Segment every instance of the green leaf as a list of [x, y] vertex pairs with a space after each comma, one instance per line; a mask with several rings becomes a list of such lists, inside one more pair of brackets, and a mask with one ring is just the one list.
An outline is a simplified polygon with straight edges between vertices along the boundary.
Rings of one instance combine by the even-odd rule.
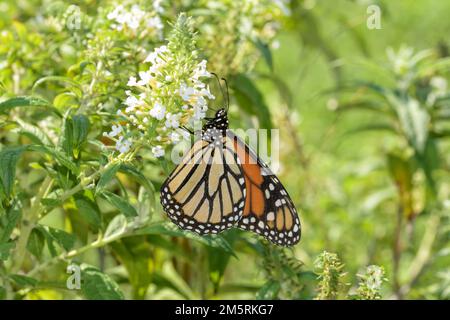
[[33, 143], [42, 145], [46, 145], [50, 146], [54, 144], [52, 142], [46, 133], [38, 127], [31, 124], [25, 122], [19, 119], [15, 120], [19, 126], [16, 131], [20, 134], [27, 136]]
[[41, 259], [42, 255], [42, 253], [45, 243], [45, 235], [38, 228], [34, 228], [31, 233], [28, 240], [27, 246], [27, 250], [35, 256], [36, 258]]
[[4, 243], [0, 243], [0, 261], [4, 261], [7, 260], [10, 254], [11, 249], [15, 247], [15, 243], [13, 242], [8, 242]]
[[60, 94], [59, 94], [54, 98], [53, 103], [54, 107], [60, 110], [63, 110], [70, 106], [75, 105], [77, 96], [74, 93], [70, 92], [64, 92]]
[[233, 80], [232, 84], [235, 92], [235, 96], [237, 100], [239, 105], [248, 113], [257, 117], [258, 117], [260, 123], [260, 127], [266, 129], [271, 129], [272, 127], [271, 116], [268, 107], [264, 101], [263, 96], [259, 90], [248, 77], [242, 74], [238, 74]]
[[187, 293], [174, 281], [169, 277], [159, 272], [155, 271], [152, 275], [152, 283], [158, 287], [160, 289], [164, 288], [168, 288], [173, 290], [179, 294], [184, 298], [186, 299], [190, 299], [193, 297]]
[[269, 280], [269, 281], [265, 283], [257, 293], [256, 295], [256, 299], [261, 300], [266, 300], [275, 299], [280, 289], [280, 283], [274, 280]]
[[0, 286], [0, 300], [5, 300], [7, 295], [7, 293], [6, 289], [2, 286]]
[[156, 191], [155, 192], [155, 187], [153, 185], [139, 170], [132, 166], [125, 164], [122, 163], [120, 166], [119, 171], [135, 178], [137, 182], [138, 182], [147, 189], [147, 190], [150, 194], [154, 194]]
[[120, 169], [121, 165], [120, 163], [115, 163], [111, 165], [110, 165], [106, 171], [102, 174], [96, 186], [96, 192], [101, 192], [107, 185], [115, 176], [119, 169]]
[[70, 85], [70, 87], [78, 97], [82, 97], [82, 89], [80, 85], [75, 81], [70, 78], [61, 76], [46, 76], [36, 81], [32, 88], [32, 92], [34, 93], [37, 88], [42, 84], [46, 82], [50, 82], [50, 81], [66, 83]]
[[60, 144], [62, 148], [66, 153], [66, 154], [75, 158], [78, 158], [82, 147], [85, 142], [86, 141], [90, 125], [87, 117], [83, 115], [76, 115], [71, 117], [66, 118], [63, 125], [63, 134], [62, 139]]
[[0, 239], [0, 243], [3, 243], [8, 241], [15, 227], [21, 216], [21, 211], [17, 209], [13, 208], [12, 208], [7, 211], [7, 213], [4, 218], [6, 221], [5, 225], [2, 229], [2, 231]]
[[107, 275], [103, 273], [95, 267], [84, 264], [81, 265], [83, 282], [81, 287], [83, 294], [87, 299], [92, 300], [120, 300], [124, 299], [123, 293], [121, 291], [117, 283], [114, 281]]
[[0, 113], [5, 112], [13, 108], [17, 107], [38, 106], [50, 106], [50, 103], [46, 100], [38, 97], [30, 96], [25, 96], [21, 97], [15, 97], [2, 102], [0, 102]]
[[266, 63], [272, 72], [273, 72], [273, 61], [272, 54], [269, 47], [267, 43], [264, 43], [261, 39], [257, 38], [256, 40], [252, 41], [252, 42], [262, 55]]
[[402, 129], [412, 147], [421, 154], [424, 152], [428, 137], [428, 127], [430, 118], [425, 108], [421, 107], [418, 101], [407, 97], [401, 97], [395, 94], [387, 94], [387, 98], [396, 112], [399, 121]]
[[87, 223], [93, 227], [96, 232], [101, 225], [101, 215], [98, 207], [95, 202], [84, 195], [76, 195], [75, 198], [75, 203], [79, 213], [84, 219]]
[[49, 226], [39, 225], [37, 228], [46, 236], [47, 240], [55, 241], [61, 247], [66, 251], [68, 251], [72, 249], [75, 243], [76, 239], [74, 235], [66, 232], [62, 230], [50, 227]]
[[34, 287], [38, 284], [38, 280], [31, 277], [26, 276], [17, 274], [14, 274], [9, 276], [10, 279], [19, 286], [24, 287]]
[[111, 192], [105, 190], [100, 193], [101, 196], [111, 204], [122, 212], [125, 216], [130, 217], [134, 217], [138, 215], [136, 209], [123, 198]]
[[25, 147], [21, 146], [19, 147], [12, 147], [3, 149], [0, 153], [0, 182], [2, 186], [1, 190], [6, 198], [9, 199], [13, 190], [16, 168], [16, 164], [20, 156], [25, 149]]
[[33, 151], [46, 154], [53, 158], [54, 159], [59, 163], [73, 172], [71, 173], [77, 174], [79, 173], [79, 169], [74, 162], [70, 159], [63, 153], [57, 150], [53, 147], [50, 147], [42, 145], [30, 145], [26, 147], [28, 151]]
[[203, 244], [207, 246], [215, 248], [220, 249], [236, 257], [237, 257], [234, 251], [230, 245], [223, 237], [219, 235], [205, 236], [200, 236], [195, 234], [191, 232], [185, 231], [180, 229], [170, 222], [159, 222], [138, 230], [133, 233], [136, 235], [165, 235], [179, 237], [183, 237], [188, 238]]
[[111, 238], [115, 237], [121, 234], [126, 230], [127, 226], [127, 220], [125, 216], [120, 214], [119, 214], [112, 219], [108, 225], [106, 229], [104, 238], [108, 239]]
[[147, 253], [154, 248], [146, 241], [144, 236], [138, 236], [136, 237], [130, 237], [111, 243], [114, 254], [125, 267], [128, 271], [129, 281], [133, 288], [133, 299], [144, 299], [149, 285], [151, 282], [152, 268], [151, 267], [153, 258]]

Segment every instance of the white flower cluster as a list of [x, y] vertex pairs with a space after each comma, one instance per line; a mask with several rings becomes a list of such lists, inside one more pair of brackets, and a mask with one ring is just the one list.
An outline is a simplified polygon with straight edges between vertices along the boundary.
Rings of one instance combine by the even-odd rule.
[[188, 50], [171, 50], [170, 41], [168, 45], [157, 48], [147, 56], [144, 62], [147, 66], [144, 70], [129, 78], [127, 85], [129, 89], [126, 93], [127, 97], [124, 103], [125, 107], [117, 112], [121, 119], [120, 124], [113, 125], [110, 132], [103, 134], [116, 142], [116, 150], [122, 153], [130, 152], [132, 144], [140, 143], [150, 147], [155, 158], [164, 156], [166, 146], [180, 142], [184, 138], [188, 138], [190, 133], [182, 127], [194, 125], [195, 121], [200, 121], [205, 117], [208, 106], [208, 100], [215, 98], [210, 91], [204, 80], [211, 76], [206, 67], [206, 60], [201, 61], [195, 60], [196, 52], [188, 52]]
[[366, 272], [364, 276], [365, 278], [367, 288], [371, 290], [379, 290], [384, 280], [384, 269], [376, 265], [371, 265], [367, 267]]
[[159, 37], [162, 37], [163, 24], [160, 15], [165, 11], [161, 5], [161, 0], [157, 0], [153, 2], [153, 7], [151, 11], [144, 11], [137, 3], [130, 6], [126, 6], [121, 4], [116, 6], [114, 10], [108, 13], [107, 18], [112, 21], [111, 27], [116, 30], [129, 32], [134, 35], [138, 34], [147, 29], [154, 30]]

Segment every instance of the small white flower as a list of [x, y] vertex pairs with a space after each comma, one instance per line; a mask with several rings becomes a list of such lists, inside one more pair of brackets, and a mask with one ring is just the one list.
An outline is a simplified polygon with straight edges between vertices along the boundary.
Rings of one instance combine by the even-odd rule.
[[430, 85], [439, 93], [445, 93], [447, 89], [447, 81], [445, 78], [438, 76], [434, 76], [430, 81]]
[[191, 137], [189, 132], [185, 130], [179, 130], [180, 133], [184, 140], [190, 140], [190, 136]]
[[186, 84], [184, 83], [180, 85], [179, 94], [181, 96], [184, 101], [188, 101], [192, 98], [190, 97], [196, 93], [196, 91], [194, 88], [186, 86]]
[[166, 120], [165, 124], [166, 128], [178, 128], [179, 126], [179, 119], [181, 115], [179, 114], [175, 114], [167, 113], [166, 116]]
[[116, 142], [116, 150], [117, 150], [121, 153], [125, 153], [129, 151], [131, 146], [131, 141], [127, 139], [126, 139], [122, 136], [120, 136], [118, 140]]
[[163, 61], [160, 57], [159, 59], [159, 55], [164, 53], [168, 51], [168, 50], [167, 46], [163, 45], [163, 46], [154, 49], [154, 51], [150, 53], [144, 61], [145, 62], [149, 62], [153, 64], [155, 64], [162, 63]]
[[206, 60], [202, 60], [197, 66], [197, 67], [194, 72], [194, 78], [207, 77], [211, 77], [211, 73], [209, 73], [206, 69], [206, 65], [207, 61]]
[[159, 30], [163, 29], [163, 24], [159, 16], [156, 16], [149, 19], [148, 19], [147, 23], [147, 27], [152, 28]]
[[134, 96], [128, 96], [124, 103], [124, 104], [128, 106], [125, 110], [126, 113], [130, 113], [132, 111], [140, 104], [141, 104], [141, 101]]
[[163, 120], [165, 116], [166, 108], [162, 105], [160, 103], [156, 102], [153, 107], [150, 111], [149, 113], [150, 115], [158, 120]]
[[160, 13], [164, 13], [164, 9], [161, 4], [162, 0], [154, 0], [153, 3], [153, 8], [155, 12]]
[[111, 12], [107, 15], [107, 19], [112, 20], [116, 20], [119, 15], [120, 14], [122, 13], [124, 9], [123, 5], [119, 5]]
[[207, 88], [203, 88], [205, 89], [200, 90], [200, 94], [206, 96], [210, 99], [215, 99], [215, 96], [211, 94], [209, 87]]
[[175, 144], [179, 142], [181, 138], [180, 136], [181, 135], [176, 132], [170, 132], [168, 136], [172, 143]]
[[158, 145], [154, 147], [153, 146], [152, 151], [153, 155], [158, 158], [164, 156], [165, 152], [163, 148], [160, 146]]
[[109, 138], [110, 137], [114, 137], [118, 135], [118, 134], [122, 132], [122, 127], [119, 125], [120, 126], [112, 125], [112, 129], [110, 133], [108, 133]]
[[129, 79], [129, 80], [127, 84], [127, 86], [137, 86], [138, 84], [136, 80], [136, 77], [132, 76]]
[[194, 111], [193, 114], [192, 118], [196, 121], [198, 121], [206, 117], [207, 106], [198, 104], [194, 105], [193, 110]]
[[149, 71], [143, 72], [145, 71], [140, 71], [139, 73], [140, 79], [141, 80], [136, 83], [139, 85], [144, 86], [150, 83], [150, 82], [153, 78], [153, 77]]

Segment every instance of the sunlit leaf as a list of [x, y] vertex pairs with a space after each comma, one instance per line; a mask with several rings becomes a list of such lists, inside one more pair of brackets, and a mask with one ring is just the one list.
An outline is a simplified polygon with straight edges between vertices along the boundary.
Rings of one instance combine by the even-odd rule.
[[83, 280], [81, 288], [82, 292], [86, 299], [93, 300], [120, 300], [124, 299], [123, 293], [121, 291], [117, 283], [109, 276], [98, 269], [92, 266], [83, 263], [81, 267], [82, 271], [82, 278]]

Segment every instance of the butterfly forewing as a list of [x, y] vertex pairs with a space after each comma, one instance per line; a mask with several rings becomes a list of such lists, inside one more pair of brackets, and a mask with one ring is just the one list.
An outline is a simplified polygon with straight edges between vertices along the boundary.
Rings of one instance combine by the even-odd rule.
[[301, 230], [300, 222], [297, 212], [293, 203], [287, 192], [279, 180], [268, 167], [240, 138], [229, 132], [228, 137], [233, 140], [235, 150], [239, 157], [244, 174], [247, 193], [242, 219], [239, 221], [237, 226], [242, 229], [252, 231], [262, 235], [270, 241], [276, 244], [284, 246], [291, 246], [295, 244], [300, 240]]
[[201, 235], [213, 233], [218, 233], [235, 225], [242, 216], [246, 192], [244, 175], [239, 163], [239, 159], [233, 149], [233, 142], [219, 130], [206, 130], [200, 140], [196, 142], [181, 162], [175, 169], [164, 183], [161, 189], [161, 202], [165, 211], [173, 222], [183, 229], [193, 231]]

